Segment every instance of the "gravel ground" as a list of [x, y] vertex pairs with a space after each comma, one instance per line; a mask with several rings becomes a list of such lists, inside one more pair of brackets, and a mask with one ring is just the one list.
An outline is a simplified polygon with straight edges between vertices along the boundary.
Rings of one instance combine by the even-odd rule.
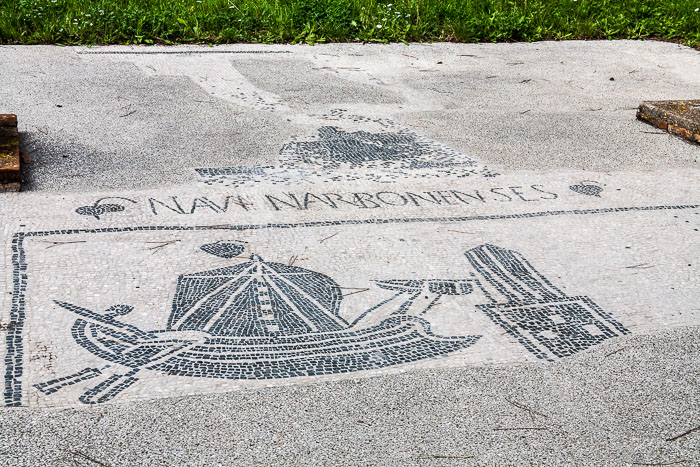
[[697, 465], [700, 461], [700, 431], [669, 440], [697, 427], [700, 420], [699, 327], [668, 330], [649, 336], [633, 336], [610, 341], [580, 355], [554, 363], [435, 371], [413, 371], [399, 375], [197, 397], [176, 398], [81, 409], [16, 409], [0, 411], [1, 450], [6, 463], [26, 465], [49, 464], [108, 465], [156, 464], [241, 465], [261, 464], [504, 465]]

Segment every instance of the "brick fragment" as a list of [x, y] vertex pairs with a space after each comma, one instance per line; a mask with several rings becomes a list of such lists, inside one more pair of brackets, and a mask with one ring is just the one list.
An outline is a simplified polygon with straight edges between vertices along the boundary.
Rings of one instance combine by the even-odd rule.
[[17, 116], [14, 114], [0, 114], [0, 127], [16, 127], [17, 125]]
[[19, 138], [17, 127], [17, 119], [15, 114], [0, 114], [0, 192], [13, 191], [19, 191], [20, 173], [20, 161]]
[[16, 125], [15, 127], [11, 126], [0, 126], [0, 139], [3, 139], [18, 138], [18, 131]]

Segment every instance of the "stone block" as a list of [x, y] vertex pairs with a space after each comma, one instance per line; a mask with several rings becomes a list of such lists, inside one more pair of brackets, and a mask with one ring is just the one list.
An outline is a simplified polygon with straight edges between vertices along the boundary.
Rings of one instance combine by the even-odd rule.
[[0, 114], [0, 127], [16, 127], [17, 125], [17, 116], [14, 114]]
[[700, 144], [700, 100], [680, 100], [678, 101], [654, 101], [642, 102], [638, 108], [637, 117], [638, 119], [649, 123], [661, 129], [682, 137], [685, 139], [694, 143]]
[[13, 114], [0, 114], [0, 192], [13, 191], [19, 191], [20, 179], [20, 162], [19, 139], [17, 128], [17, 117]]

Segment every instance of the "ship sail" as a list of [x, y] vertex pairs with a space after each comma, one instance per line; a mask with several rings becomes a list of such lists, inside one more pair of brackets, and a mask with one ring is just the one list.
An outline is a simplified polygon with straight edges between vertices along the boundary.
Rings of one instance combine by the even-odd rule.
[[176, 292], [167, 330], [197, 330], [220, 336], [261, 336], [278, 333], [285, 334], [336, 331], [348, 328], [348, 323], [338, 315], [342, 294], [338, 285], [329, 277], [317, 272], [273, 262], [266, 262], [256, 255], [252, 255], [249, 261], [236, 265], [198, 273], [180, 275], [178, 279]]

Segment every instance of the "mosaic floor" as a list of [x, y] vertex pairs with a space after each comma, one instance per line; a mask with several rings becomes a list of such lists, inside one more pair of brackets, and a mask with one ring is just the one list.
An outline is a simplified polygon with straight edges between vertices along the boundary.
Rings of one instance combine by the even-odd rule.
[[[620, 336], [700, 323], [700, 172], [696, 169], [660, 162], [648, 170], [582, 171], [555, 169], [547, 171], [512, 170], [521, 148], [495, 149], [503, 166], [484, 162], [484, 153], [466, 154], [439, 140], [440, 132], [419, 122], [467, 100], [436, 96], [396, 81], [395, 65], [408, 60], [414, 77], [444, 62], [407, 56], [364, 58], [363, 69], [353, 65], [361, 55], [317, 54], [303, 62], [289, 50], [270, 53], [291, 71], [307, 65], [324, 72], [327, 92], [307, 97], [308, 87], [251, 73], [259, 64], [231, 56], [245, 51], [174, 53], [156, 48], [145, 53], [119, 48], [77, 51], [68, 63], [102, 63], [107, 69], [139, 74], [131, 93], [143, 92], [150, 100], [119, 95], [96, 105], [94, 138], [123, 138], [125, 147], [151, 130], [136, 117], [162, 125], [176, 108], [168, 93], [195, 89], [198, 104], [230, 106], [208, 115], [217, 129], [214, 117], [260, 124], [262, 136], [246, 127], [239, 141], [262, 147], [279, 138], [274, 152], [259, 155], [264, 164], [207, 164], [199, 162], [229, 158], [196, 158], [198, 166], [176, 168], [188, 174], [171, 187], [59, 193], [41, 191], [0, 195], [0, 322], [4, 405], [66, 407], [372, 376], [415, 369], [558, 361]], [[59, 181], [92, 176], [78, 162], [58, 156], [61, 164], [32, 167], [37, 172], [55, 170]], [[558, 146], [558, 129], [527, 126], [529, 149]], [[373, 88], [375, 104], [347, 103], [346, 92], [364, 93]], [[523, 64], [492, 56], [509, 68], [504, 76], [522, 86], [530, 82], [510, 69]], [[570, 156], [596, 162], [590, 154], [608, 150], [604, 140]], [[34, 115], [35, 139], [55, 128]], [[461, 79], [466, 66], [456, 61], [446, 79]], [[224, 130], [200, 137], [205, 141], [227, 138], [232, 130]], [[110, 119], [104, 108], [132, 99]], [[535, 93], [527, 105], [551, 102]], [[581, 105], [592, 105], [582, 86]], [[517, 108], [518, 119], [535, 107]], [[523, 138], [515, 131], [503, 144]], [[559, 163], [580, 168], [563, 156]]]
[[6, 195], [0, 200], [4, 245], [1, 325], [7, 336], [3, 352], [6, 405], [66, 406], [231, 390], [237, 388], [310, 382], [331, 378], [368, 376], [417, 368], [547, 361], [562, 359], [618, 336], [698, 323], [700, 192], [694, 171], [600, 174], [574, 173], [501, 173], [396, 123], [339, 113], [315, 117], [330, 120], [314, 133], [282, 146], [278, 166], [198, 168], [198, 182], [171, 190], [66, 195], [59, 198], [36, 194]]

